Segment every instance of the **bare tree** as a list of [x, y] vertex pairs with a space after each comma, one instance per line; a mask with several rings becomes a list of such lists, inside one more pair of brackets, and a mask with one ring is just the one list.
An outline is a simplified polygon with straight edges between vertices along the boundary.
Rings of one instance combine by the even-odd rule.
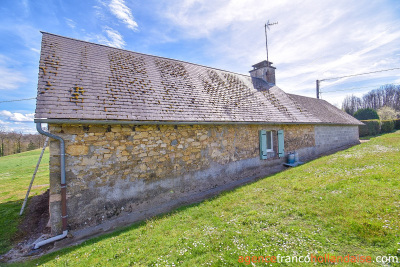
[[0, 157], [4, 156], [5, 155], [4, 152], [4, 141], [6, 137], [6, 132], [3, 126], [0, 126], [0, 138], [1, 142], [0, 147]]
[[348, 113], [352, 115], [360, 108], [369, 108], [377, 110], [385, 106], [389, 107], [397, 111], [400, 111], [400, 85], [387, 84], [387, 85], [382, 86], [378, 89], [375, 89], [367, 93], [361, 98], [354, 96], [347, 96], [344, 100], [342, 104], [342, 109]]
[[351, 96], [346, 96], [342, 104], [342, 109], [346, 112], [351, 115], [355, 115], [354, 114], [358, 109], [362, 108], [362, 103], [361, 99], [353, 95]]
[[12, 135], [14, 143], [14, 151], [15, 155], [16, 153], [20, 153], [22, 152], [21, 147], [21, 145], [22, 133], [13, 132]]

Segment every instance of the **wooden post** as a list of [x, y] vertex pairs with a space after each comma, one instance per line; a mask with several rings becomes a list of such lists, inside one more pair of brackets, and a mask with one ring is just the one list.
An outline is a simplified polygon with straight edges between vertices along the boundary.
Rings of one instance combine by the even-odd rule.
[[43, 155], [47, 145], [49, 138], [50, 137], [47, 137], [44, 143], [43, 148], [34, 172], [29, 186], [27, 192], [19, 215], [21, 216], [22, 215], [26, 204], [29, 196], [30, 191], [32, 187], [33, 183], [35, 177], [41, 161]]
[[316, 95], [317, 99], [319, 99], [320, 93], [320, 88], [319, 90], [320, 85], [320, 81], [318, 80], [316, 80]]

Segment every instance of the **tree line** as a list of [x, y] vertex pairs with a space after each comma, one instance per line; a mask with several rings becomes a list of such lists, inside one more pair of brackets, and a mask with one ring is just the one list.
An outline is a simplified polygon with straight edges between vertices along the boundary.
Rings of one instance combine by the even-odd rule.
[[40, 134], [27, 134], [19, 133], [14, 131], [10, 132], [5, 131], [4, 128], [0, 127], [0, 157], [9, 155], [23, 152], [43, 147], [46, 137]]
[[342, 104], [342, 109], [349, 114], [353, 115], [360, 109], [365, 109], [369, 108], [374, 110], [378, 110], [384, 107], [389, 107], [396, 111], [400, 111], [400, 85], [387, 84], [383, 86], [378, 89], [373, 90], [364, 95], [360, 98], [353, 95], [351, 96], [346, 96]]

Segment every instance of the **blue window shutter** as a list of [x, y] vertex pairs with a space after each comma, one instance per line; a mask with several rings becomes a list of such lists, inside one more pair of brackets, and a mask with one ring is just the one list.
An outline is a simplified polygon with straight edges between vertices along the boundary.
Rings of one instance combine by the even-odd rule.
[[284, 147], [284, 131], [282, 130], [278, 130], [278, 153], [279, 157], [283, 157], [285, 156]]
[[267, 135], [266, 130], [260, 130], [259, 133], [260, 143], [259, 141], [260, 147], [260, 159], [267, 159]]

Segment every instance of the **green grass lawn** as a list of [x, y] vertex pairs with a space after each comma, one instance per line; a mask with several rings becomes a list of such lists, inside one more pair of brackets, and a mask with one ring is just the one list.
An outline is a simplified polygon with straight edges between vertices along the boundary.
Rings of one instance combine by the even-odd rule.
[[[225, 193], [201, 203], [181, 208], [169, 214], [151, 219], [111, 234], [89, 240], [78, 246], [67, 248], [26, 263], [26, 265], [65, 266], [204, 266], [245, 266], [238, 263], [239, 256], [305, 256], [309, 254], [320, 256], [328, 253], [335, 256], [358, 255], [371, 256], [373, 261], [378, 256], [400, 256], [400, 130], [396, 133], [388, 134], [372, 139], [368, 142], [334, 154], [265, 178], [256, 182]], [[296, 266], [301, 264], [283, 263], [282, 265]], [[381, 265], [376, 262], [369, 265]]]
[[[0, 254], [4, 253], [11, 247], [11, 241], [17, 230], [17, 226], [21, 219], [19, 214], [24, 198], [42, 149], [25, 152], [4, 157], [0, 157], [0, 243]], [[44, 192], [49, 186], [49, 154], [47, 149], [43, 157], [32, 188], [30, 195], [31, 196]]]

